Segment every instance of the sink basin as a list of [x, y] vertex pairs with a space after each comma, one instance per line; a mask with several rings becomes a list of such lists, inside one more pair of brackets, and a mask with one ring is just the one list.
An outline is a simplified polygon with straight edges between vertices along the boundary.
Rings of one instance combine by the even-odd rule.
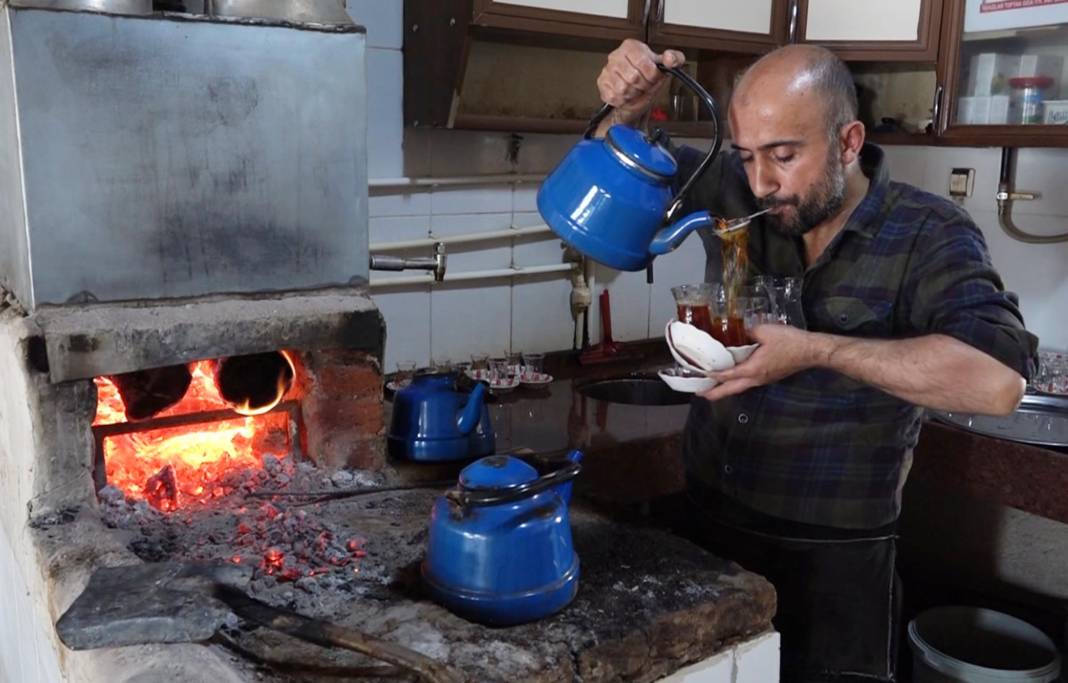
[[592, 399], [607, 402], [634, 405], [662, 406], [685, 405], [691, 401], [691, 395], [674, 391], [655, 375], [630, 375], [623, 377], [610, 378], [592, 381], [579, 385], [576, 391]]

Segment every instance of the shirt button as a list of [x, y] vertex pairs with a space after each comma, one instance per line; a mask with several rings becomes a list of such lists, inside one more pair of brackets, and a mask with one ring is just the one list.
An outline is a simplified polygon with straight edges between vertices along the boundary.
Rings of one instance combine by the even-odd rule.
[[738, 415], [737, 419], [738, 423], [743, 424], [743, 425], [748, 423], [750, 418], [747, 414], [743, 412]]
[[844, 323], [842, 324], [848, 323], [850, 317], [846, 314], [840, 314], [839, 319], [840, 323]]
[[728, 464], [726, 466], [725, 464], [723, 469], [725, 474], [730, 475], [733, 471], [733, 467]]

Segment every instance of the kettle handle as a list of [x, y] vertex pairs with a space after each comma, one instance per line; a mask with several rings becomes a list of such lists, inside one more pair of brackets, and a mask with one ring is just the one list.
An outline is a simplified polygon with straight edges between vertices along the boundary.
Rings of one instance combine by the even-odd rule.
[[[717, 104], [710, 94], [687, 72], [677, 67], [667, 67], [657, 62], [657, 68], [661, 71], [675, 77], [698, 96], [710, 113], [713, 127], [713, 144], [700, 163], [669, 204], [663, 219], [665, 223], [670, 223], [681, 206], [687, 193], [696, 181], [705, 171], [719, 151], [722, 143], [720, 132], [719, 112]], [[593, 116], [583, 134], [583, 139], [589, 139], [597, 127], [614, 108], [611, 104], [604, 104]]]
[[505, 489], [468, 489], [461, 486], [451, 489], [445, 493], [445, 498], [463, 508], [502, 504], [533, 496], [575, 478], [580, 472], [582, 468], [580, 462], [573, 460], [566, 465], [537, 479]]

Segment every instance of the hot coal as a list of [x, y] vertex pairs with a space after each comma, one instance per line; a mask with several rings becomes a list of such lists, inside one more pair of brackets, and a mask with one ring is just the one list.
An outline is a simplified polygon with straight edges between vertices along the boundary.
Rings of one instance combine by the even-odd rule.
[[[347, 598], [367, 591], [370, 585], [387, 579], [360, 566], [369, 553], [366, 535], [355, 525], [326, 513], [320, 506], [299, 507], [290, 499], [273, 501], [248, 497], [249, 492], [338, 489], [334, 482], [358, 489], [381, 484], [380, 478], [361, 471], [327, 477], [310, 463], [294, 463], [293, 459], [265, 455], [262, 470], [245, 469], [229, 472], [220, 483], [220, 495], [206, 502], [197, 502], [175, 509], [152, 501], [129, 499], [119, 489], [109, 486], [98, 492], [105, 521], [109, 526], [134, 533], [127, 546], [141, 559], [152, 562], [221, 560], [255, 568], [250, 593], [271, 603], [314, 613], [324, 591], [338, 591]], [[167, 501], [168, 480], [165, 467], [151, 485]]]

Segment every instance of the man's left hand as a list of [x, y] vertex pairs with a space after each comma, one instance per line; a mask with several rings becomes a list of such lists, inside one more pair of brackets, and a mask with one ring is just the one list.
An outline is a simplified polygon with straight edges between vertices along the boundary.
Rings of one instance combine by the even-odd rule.
[[750, 335], [754, 342], [761, 344], [748, 359], [732, 368], [708, 374], [720, 383], [700, 396], [708, 400], [714, 401], [743, 392], [754, 387], [773, 383], [801, 371], [817, 365], [820, 354], [818, 335], [788, 325], [764, 324], [750, 330]]

